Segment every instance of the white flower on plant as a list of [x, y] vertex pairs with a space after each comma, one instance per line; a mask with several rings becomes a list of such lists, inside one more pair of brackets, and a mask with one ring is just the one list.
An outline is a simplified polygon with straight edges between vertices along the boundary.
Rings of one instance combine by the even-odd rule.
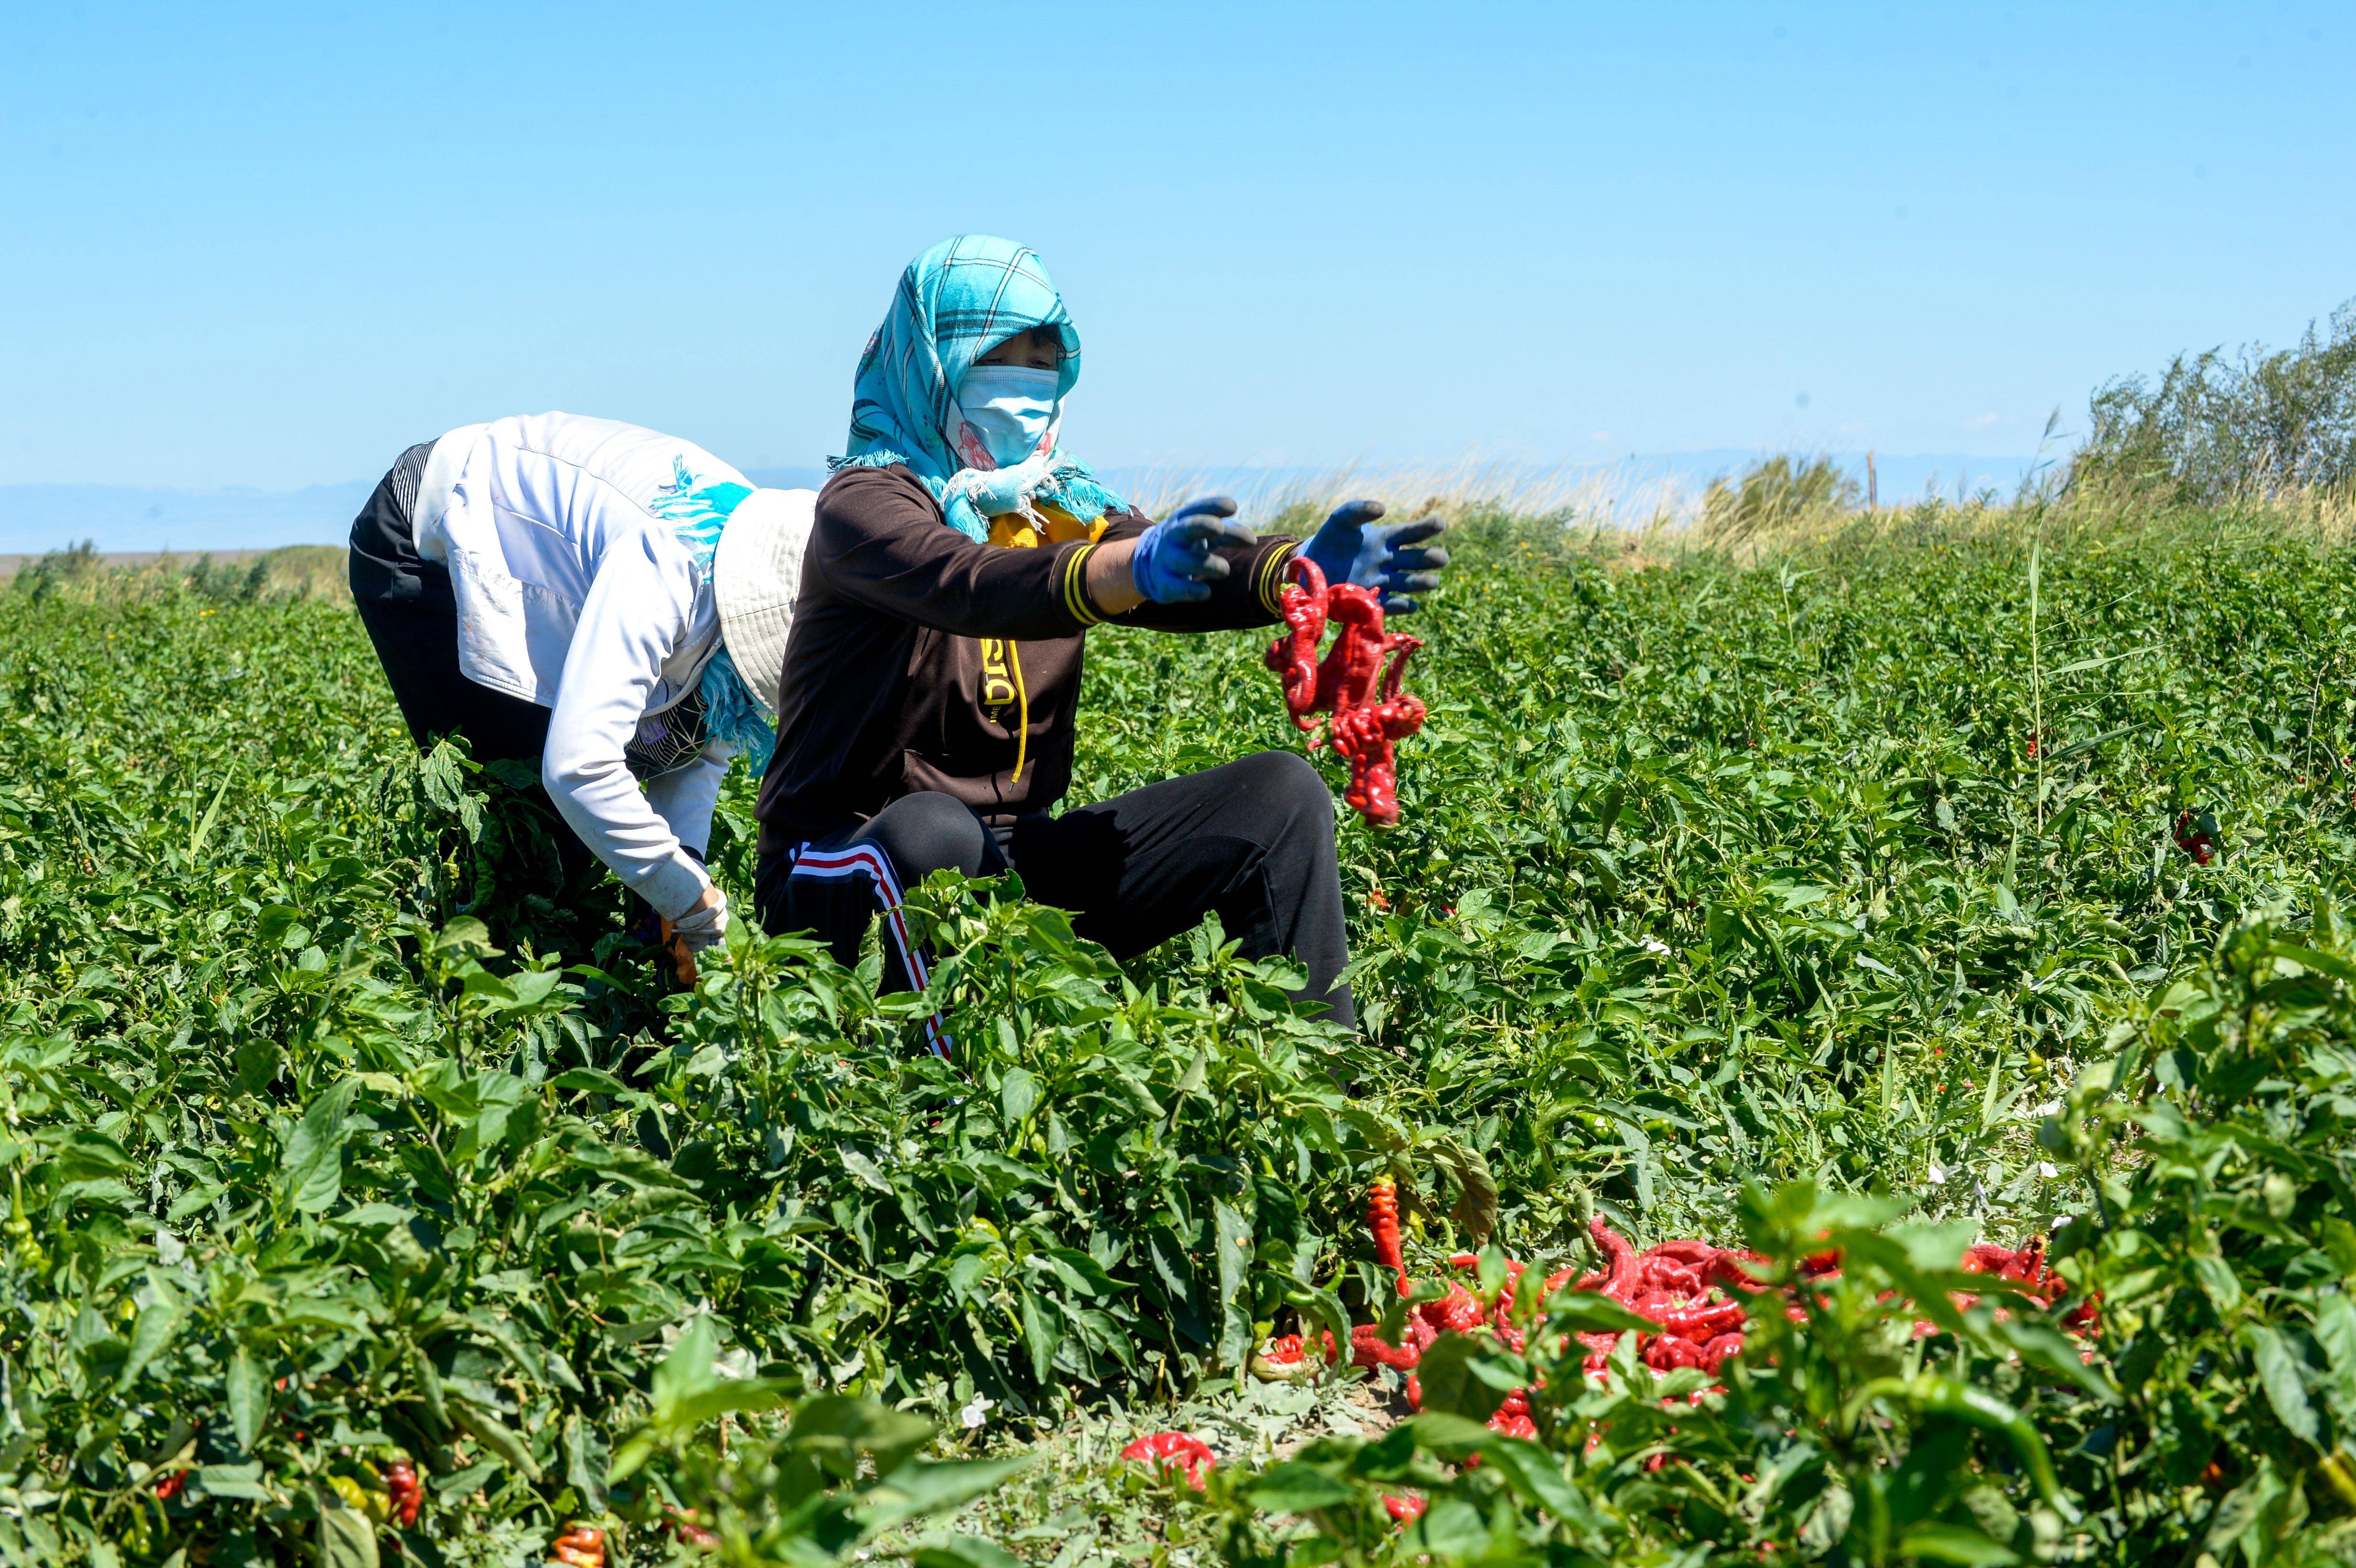
[[1658, 955], [1666, 956], [1673, 953], [1671, 947], [1653, 934], [1647, 933], [1641, 937], [1640, 945], [1643, 950]]
[[1934, 1160], [1928, 1164], [1927, 1174], [1930, 1183], [1933, 1185], [1943, 1184], [1947, 1178], [1948, 1172], [1944, 1171]]
[[2051, 1179], [2058, 1176], [2058, 1168], [2051, 1161], [2040, 1161], [2038, 1168], [2040, 1177], [2048, 1179]]
[[959, 1416], [962, 1426], [967, 1430], [976, 1430], [986, 1424], [988, 1411], [993, 1407], [995, 1402], [979, 1394], [959, 1411]]
[[2057, 1098], [2047, 1102], [2034, 1108], [2032, 1114], [2040, 1117], [2057, 1115], [2062, 1110], [2062, 1103]]

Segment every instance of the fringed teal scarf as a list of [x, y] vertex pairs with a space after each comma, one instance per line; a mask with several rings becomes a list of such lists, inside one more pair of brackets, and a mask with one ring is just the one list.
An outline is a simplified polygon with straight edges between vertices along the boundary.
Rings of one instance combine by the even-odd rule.
[[[765, 772], [775, 746], [775, 733], [764, 709], [744, 680], [723, 641], [705, 664], [700, 683], [707, 734], [744, 752], [755, 775]], [[672, 527], [675, 535], [709, 573], [723, 529], [734, 508], [751, 491], [747, 486], [729, 481], [700, 485], [682, 458], [675, 458], [674, 483], [659, 491], [650, 509]]]

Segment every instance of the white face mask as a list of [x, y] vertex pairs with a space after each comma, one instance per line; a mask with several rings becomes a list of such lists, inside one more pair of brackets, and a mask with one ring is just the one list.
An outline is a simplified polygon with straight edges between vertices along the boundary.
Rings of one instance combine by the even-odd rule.
[[1054, 442], [1059, 370], [1022, 367], [976, 365], [967, 372], [952, 402], [952, 443], [968, 467], [988, 470], [1014, 467]]

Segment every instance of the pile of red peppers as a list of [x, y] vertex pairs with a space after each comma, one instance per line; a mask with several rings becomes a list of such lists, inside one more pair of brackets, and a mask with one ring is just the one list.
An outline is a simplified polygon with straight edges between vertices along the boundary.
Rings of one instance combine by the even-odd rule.
[[[1640, 1253], [1600, 1217], [1590, 1221], [1590, 1233], [1605, 1259], [1605, 1267], [1573, 1279], [1571, 1268], [1560, 1269], [1546, 1281], [1548, 1295], [1564, 1287], [1600, 1292], [1659, 1326], [1657, 1331], [1638, 1336], [1637, 1353], [1647, 1366], [1663, 1372], [1696, 1366], [1714, 1376], [1743, 1343], [1751, 1296], [1767, 1288], [1746, 1264], [1764, 1264], [1757, 1254], [1687, 1240], [1665, 1241]], [[1414, 1373], [1424, 1350], [1444, 1332], [1470, 1332], [1485, 1325], [1516, 1352], [1523, 1348], [1524, 1334], [1510, 1319], [1510, 1289], [1490, 1308], [1461, 1282], [1451, 1281], [1445, 1297], [1417, 1304], [1408, 1314], [1402, 1343], [1391, 1344], [1375, 1324], [1361, 1325], [1351, 1331], [1351, 1361], [1360, 1367], [1387, 1366], [1408, 1373], [1408, 1403], [1419, 1409], [1421, 1390]], [[2064, 1296], [2067, 1286], [2047, 1265], [2041, 1236], [2017, 1250], [1986, 1243], [1969, 1247], [1961, 1264], [1964, 1271], [1991, 1276], [2049, 1306]], [[1402, 1296], [1413, 1288], [1398, 1243], [1396, 1189], [1384, 1179], [1370, 1189], [1368, 1219], [1378, 1263], [1394, 1274]], [[1516, 1390], [1490, 1419], [1491, 1427], [1512, 1435], [1535, 1436], [1525, 1391]], [[1619, 1337], [1609, 1332], [1579, 1335], [1587, 1350], [1584, 1371], [1601, 1374]], [[1829, 1250], [1803, 1261], [1803, 1279], [1822, 1280], [1838, 1276], [1839, 1254]], [[2064, 1328], [2078, 1330], [2093, 1323], [2096, 1305], [2090, 1299], [2063, 1318]], [[1451, 1269], [1470, 1272], [1479, 1261], [1472, 1253], [1457, 1253], [1448, 1259]], [[1269, 1346], [1302, 1358], [1298, 1337]], [[1526, 1265], [1508, 1260], [1510, 1276], [1518, 1281]], [[1978, 1298], [1958, 1294], [1955, 1305], [1966, 1308]], [[1917, 1321], [1917, 1335], [1933, 1332], [1931, 1323]], [[1795, 1304], [1784, 1308], [1796, 1318], [1805, 1316]]]
[[[1383, 611], [1375, 591], [1347, 583], [1328, 584], [1316, 563], [1296, 554], [1289, 565], [1293, 579], [1279, 593], [1287, 632], [1270, 645], [1265, 663], [1282, 678], [1285, 701], [1297, 729], [1314, 734], [1323, 713], [1332, 715], [1328, 728], [1334, 749], [1351, 766], [1351, 779], [1343, 799], [1375, 827], [1395, 826], [1399, 817], [1394, 742], [1419, 731], [1427, 715], [1423, 701], [1401, 690], [1408, 658], [1423, 645], [1419, 638], [1385, 631]], [[1329, 621], [1340, 629], [1334, 643], [1321, 662], [1317, 649]], [[1312, 739], [1311, 752], [1323, 748], [1323, 739]]]
[[[1598, 1216], [1589, 1227], [1606, 1265], [1572, 1280], [1573, 1269], [1561, 1268], [1545, 1281], [1549, 1295], [1564, 1287], [1601, 1293], [1656, 1325], [1658, 1331], [1638, 1335], [1637, 1355], [1659, 1372], [1697, 1366], [1714, 1377], [1743, 1344], [1751, 1297], [1768, 1288], [1746, 1264], [1765, 1264], [1756, 1253], [1687, 1240], [1666, 1241], [1640, 1253]], [[1365, 1368], [1386, 1366], [1406, 1373], [1408, 1403], [1420, 1409], [1420, 1356], [1443, 1332], [1471, 1333], [1485, 1326], [1515, 1352], [1524, 1349], [1525, 1334], [1511, 1319], [1511, 1288], [1489, 1307], [1462, 1282], [1451, 1280], [1445, 1296], [1417, 1304], [1407, 1313], [1401, 1343], [1387, 1340], [1377, 1324], [1358, 1325], [1350, 1331], [1351, 1364]], [[1987, 1276], [2050, 1307], [2068, 1294], [2066, 1284], [2047, 1266], [2042, 1236], [2017, 1249], [1983, 1242], [1965, 1250], [1962, 1271]], [[1402, 1254], [1396, 1184], [1383, 1177], [1369, 1187], [1367, 1221], [1378, 1263], [1393, 1274], [1402, 1296], [1414, 1288]], [[1341, 1358], [1331, 1334], [1323, 1334], [1318, 1355], [1301, 1334], [1272, 1338], [1253, 1359], [1252, 1371], [1266, 1379], [1308, 1376]], [[1215, 1458], [1199, 1440], [1181, 1433], [1164, 1433], [1133, 1442], [1121, 1456], [1156, 1468], [1174, 1467], [1195, 1488]], [[1495, 1431], [1525, 1439], [1537, 1436], [1525, 1388], [1509, 1392], [1487, 1424]], [[1590, 1376], [1604, 1373], [1618, 1334], [1579, 1334], [1587, 1352], [1582, 1370]], [[1838, 1277], [1840, 1254], [1832, 1249], [1802, 1261], [1803, 1283]], [[2094, 1324], [2098, 1301], [2089, 1298], [2063, 1317], [2061, 1326], [2075, 1333]], [[1421, 1499], [1385, 1499], [1394, 1517], [1406, 1523], [1422, 1512]], [[1472, 1272], [1480, 1261], [1473, 1253], [1455, 1253], [1446, 1261], [1451, 1270]], [[1960, 1292], [1954, 1298], [1957, 1307], [1970, 1307], [1978, 1297]], [[1508, 1259], [1510, 1278], [1517, 1283], [1526, 1265]], [[1802, 1307], [1788, 1302], [1783, 1310], [1796, 1321], [1805, 1317]], [[1934, 1332], [1932, 1323], [1917, 1320], [1917, 1337]]]

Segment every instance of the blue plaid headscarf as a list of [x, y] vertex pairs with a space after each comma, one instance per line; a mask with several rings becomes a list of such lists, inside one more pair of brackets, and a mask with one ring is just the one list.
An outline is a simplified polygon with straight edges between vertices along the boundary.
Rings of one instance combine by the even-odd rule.
[[967, 234], [943, 241], [918, 256], [904, 272], [888, 315], [859, 361], [846, 456], [831, 460], [830, 467], [906, 465], [942, 504], [947, 522], [977, 541], [988, 539], [989, 517], [1047, 501], [1085, 524], [1124, 504], [1083, 463], [1065, 453], [1058, 440], [1050, 455], [995, 472], [968, 467], [953, 447], [949, 429], [954, 394], [978, 357], [1014, 334], [1042, 325], [1056, 327], [1064, 348], [1056, 391], [1057, 410], [1079, 375], [1080, 342], [1059, 293], [1034, 251], [1012, 240]]

